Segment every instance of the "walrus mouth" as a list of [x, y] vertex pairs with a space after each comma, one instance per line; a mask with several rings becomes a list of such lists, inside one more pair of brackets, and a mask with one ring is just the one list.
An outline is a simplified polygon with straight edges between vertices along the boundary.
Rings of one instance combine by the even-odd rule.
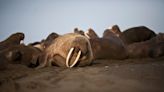
[[90, 31], [86, 31], [85, 33], [84, 31], [84, 35], [89, 39], [90, 39], [89, 32]]
[[71, 48], [69, 51], [69, 52], [66, 59], [66, 67], [71, 68], [75, 66], [79, 60], [81, 55], [81, 50], [79, 50], [76, 58], [74, 62], [70, 65], [69, 66], [71, 54], [74, 52], [72, 51], [76, 48]]

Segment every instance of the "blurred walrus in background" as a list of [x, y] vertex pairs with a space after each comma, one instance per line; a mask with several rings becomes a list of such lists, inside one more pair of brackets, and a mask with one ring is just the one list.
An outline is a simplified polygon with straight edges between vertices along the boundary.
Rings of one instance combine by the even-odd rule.
[[25, 36], [24, 37], [24, 33], [18, 32], [19, 33], [15, 33], [11, 35], [5, 40], [1, 42], [0, 43], [0, 51], [12, 46], [17, 45], [18, 45], [22, 42], [20, 41], [23, 41]]
[[127, 58], [127, 51], [125, 46], [121, 39], [118, 37], [112, 32], [108, 29], [106, 29], [103, 34], [103, 37], [101, 38], [95, 38], [89, 37], [92, 39], [89, 39], [91, 44], [92, 49], [94, 57], [94, 60], [99, 59], [123, 59]]
[[41, 52], [40, 50], [34, 47], [30, 46], [26, 46], [23, 44], [19, 45], [17, 45], [10, 47], [7, 49], [3, 50], [0, 54], [0, 56], [3, 56], [4, 57], [2, 61], [4, 61], [7, 65], [7, 63], [10, 64], [8, 63], [13, 64], [20, 64], [25, 65], [31, 67], [37, 66], [37, 62], [39, 58], [39, 56]]
[[87, 30], [84, 34], [87, 38], [91, 39], [94, 38], [92, 39], [96, 38], [100, 38], [99, 37], [96, 33], [92, 28], [89, 28], [88, 31]]
[[5, 56], [3, 51], [0, 51], [0, 70], [5, 70], [7, 67], [7, 63], [8, 65], [7, 61], [8, 62], [6, 57]]
[[153, 58], [163, 57], [164, 55], [164, 41], [162, 42], [160, 42], [156, 44], [150, 48], [149, 56]]
[[79, 30], [78, 28], [74, 28], [74, 33], [81, 34], [81, 35], [85, 35], [83, 30]]
[[36, 42], [28, 44], [28, 46], [32, 46], [37, 48], [41, 50], [42, 51], [49, 46], [52, 42], [52, 41], [58, 37], [59, 37], [59, 34], [58, 34], [54, 32], [52, 32], [52, 33], [48, 35], [48, 37], [44, 40], [43, 40], [40, 42]]
[[156, 33], [150, 29], [144, 26], [133, 27], [125, 30], [126, 31], [121, 32], [118, 26], [119, 25], [113, 25], [111, 29], [113, 33], [114, 32], [116, 34], [118, 34], [116, 35], [122, 39], [124, 43], [128, 45], [136, 42], [140, 42], [144, 41], [149, 40], [157, 35], [156, 34]]
[[164, 56], [164, 43], [163, 45], [164, 41], [164, 35], [163, 33], [159, 33], [157, 36], [149, 40], [142, 42], [134, 43], [127, 46], [127, 49], [129, 54], [129, 58], [140, 58], [151, 57], [155, 58], [153, 57], [159, 57]]
[[40, 68], [47, 66], [47, 65], [50, 66], [53, 64], [58, 66], [67, 67], [72, 68], [70, 67], [79, 66], [83, 66], [90, 65], [92, 61], [93, 57], [91, 46], [89, 41], [85, 36], [75, 33], [67, 33], [69, 34], [62, 35], [58, 37], [54, 40], [52, 42], [45, 50], [42, 55], [39, 64], [40, 64], [37, 68], [37, 69]]

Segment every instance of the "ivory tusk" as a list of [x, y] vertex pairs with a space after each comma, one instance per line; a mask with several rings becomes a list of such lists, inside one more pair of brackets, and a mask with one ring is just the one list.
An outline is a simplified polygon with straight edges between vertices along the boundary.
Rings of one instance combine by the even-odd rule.
[[89, 39], [90, 39], [89, 34], [88, 36], [88, 31], [83, 33], [85, 34], [84, 35]]
[[69, 52], [66, 59], [66, 67], [70, 67], [69, 64], [69, 60], [72, 53], [74, 49], [75, 48], [71, 48], [69, 51]]
[[24, 40], [22, 40], [21, 39], [20, 44], [23, 44], [24, 42]]
[[71, 66], [70, 64], [70, 68], [74, 67], [77, 63], [79, 59], [81, 54], [81, 49], [78, 53], [78, 54], [75, 60]]

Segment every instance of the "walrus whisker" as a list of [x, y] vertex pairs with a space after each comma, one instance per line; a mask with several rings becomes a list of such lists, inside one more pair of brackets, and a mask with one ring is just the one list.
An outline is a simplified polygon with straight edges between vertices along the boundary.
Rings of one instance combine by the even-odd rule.
[[75, 60], [71, 66], [70, 64], [70, 68], [74, 67], [77, 63], [81, 55], [81, 49], [78, 53], [78, 54]]
[[69, 64], [69, 60], [72, 53], [74, 49], [75, 48], [71, 48], [69, 51], [69, 52], [66, 59], [66, 67], [70, 67]]
[[89, 39], [90, 39], [89, 34], [88, 36], [88, 31], [83, 33], [85, 34], [84, 35]]

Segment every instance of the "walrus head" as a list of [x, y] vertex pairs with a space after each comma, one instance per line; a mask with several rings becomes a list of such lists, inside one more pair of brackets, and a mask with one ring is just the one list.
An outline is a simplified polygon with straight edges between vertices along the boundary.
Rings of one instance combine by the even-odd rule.
[[7, 39], [1, 42], [0, 43], [0, 50], [2, 50], [6, 49], [15, 45], [19, 45], [22, 43], [20, 42], [24, 40], [24, 34], [22, 33], [16, 33], [11, 35], [7, 38]]
[[43, 58], [41, 59], [41, 63], [42, 62], [38, 68], [40, 68], [46, 66], [46, 64], [54, 64], [58, 66], [62, 66], [72, 68], [70, 67], [79, 66], [85, 66], [91, 64], [93, 57], [93, 55], [90, 43], [88, 39], [84, 36], [79, 34], [73, 33], [68, 33], [70, 34], [66, 34], [59, 37], [45, 50]]
[[81, 35], [85, 35], [84, 31], [82, 30], [77, 29], [79, 28], [74, 28], [74, 33], [81, 34]]
[[97, 34], [96, 34], [92, 28], [89, 28], [87, 32], [86, 30], [85, 34], [84, 32], [85, 36], [89, 39], [93, 39], [91, 38], [95, 39], [93, 38], [99, 38]]
[[121, 34], [121, 33], [120, 29], [118, 25], [113, 25], [113, 26], [108, 28], [110, 31], [111, 29], [111, 33], [112, 32], [117, 36], [119, 37]]
[[16, 44], [18, 44], [23, 43], [20, 41], [23, 41], [25, 37], [24, 33], [19, 32], [14, 34], [13, 34], [7, 38], [7, 40]]

